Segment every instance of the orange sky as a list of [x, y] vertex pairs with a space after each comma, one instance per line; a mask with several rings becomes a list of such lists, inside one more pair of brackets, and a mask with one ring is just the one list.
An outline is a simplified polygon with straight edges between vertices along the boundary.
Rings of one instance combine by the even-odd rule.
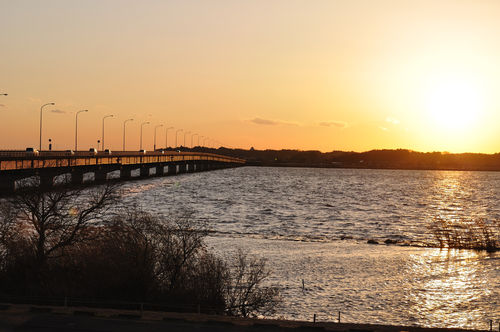
[[[144, 127], [144, 148], [152, 150], [154, 125], [165, 124], [158, 132], [158, 147], [165, 144], [165, 126], [185, 129], [232, 147], [277, 148], [362, 151], [383, 148], [405, 148], [422, 151], [479, 152], [500, 152], [499, 130], [500, 116], [500, 2], [493, 0], [414, 1], [404, 0], [335, 0], [171, 1], [26, 1], [0, 1], [0, 93], [10, 94], [0, 97], [0, 149], [23, 149], [29, 146], [38, 147], [40, 105], [54, 101], [57, 106], [44, 108], [43, 147], [51, 137], [56, 149], [74, 149], [75, 112], [84, 108], [90, 111], [79, 115], [79, 148], [88, 149], [101, 139], [102, 117], [114, 113], [114, 118], [106, 120], [106, 148], [121, 150], [123, 120], [134, 118], [127, 126], [127, 149], [139, 149], [140, 123], [148, 121], [152, 124]], [[174, 131], [170, 129], [168, 141], [174, 143]]]

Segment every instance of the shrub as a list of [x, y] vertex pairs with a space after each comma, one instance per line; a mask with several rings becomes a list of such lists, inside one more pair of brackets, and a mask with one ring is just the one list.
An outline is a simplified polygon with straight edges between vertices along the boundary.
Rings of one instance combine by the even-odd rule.
[[265, 259], [250, 258], [241, 250], [239, 250], [236, 259], [236, 263], [230, 272], [230, 277], [226, 289], [227, 308], [226, 311], [229, 315], [246, 317], [250, 316], [265, 315], [273, 314], [280, 300], [279, 288], [271, 286], [267, 287], [262, 286], [263, 281], [270, 276], [270, 270], [267, 268]]
[[242, 316], [263, 315], [272, 313], [279, 298], [277, 287], [264, 287], [263, 283], [270, 273], [264, 259], [251, 258], [240, 251], [233, 265], [208, 251], [203, 241], [208, 233], [206, 225], [194, 223], [191, 212], [184, 212], [164, 218], [155, 216], [135, 208], [124, 209], [120, 214], [104, 214], [113, 203], [117, 203], [115, 189], [107, 187], [88, 192], [84, 195], [77, 191], [61, 188], [51, 192], [31, 191], [26, 190], [8, 201], [3, 201], [0, 210], [0, 295], [58, 297], [78, 298], [98, 303], [122, 301], [147, 302], [158, 308], [180, 311], [199, 311]]
[[469, 249], [493, 251], [500, 250], [500, 220], [488, 221], [484, 219], [477, 219], [466, 221], [453, 222], [437, 218], [430, 224], [429, 228], [436, 240], [439, 247], [444, 248]]

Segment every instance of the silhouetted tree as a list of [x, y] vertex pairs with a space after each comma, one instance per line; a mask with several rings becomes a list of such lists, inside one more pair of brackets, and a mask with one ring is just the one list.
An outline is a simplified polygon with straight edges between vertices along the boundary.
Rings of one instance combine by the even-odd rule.
[[231, 270], [228, 284], [226, 290], [227, 308], [226, 310], [229, 315], [246, 317], [250, 316], [265, 315], [274, 313], [277, 305], [280, 301], [279, 288], [271, 286], [266, 287], [261, 284], [270, 276], [270, 270], [267, 268], [265, 259], [250, 258], [240, 249], [237, 255], [235, 264]]
[[277, 288], [262, 285], [270, 273], [263, 259], [249, 258], [240, 251], [234, 265], [209, 252], [203, 240], [208, 233], [206, 224], [195, 222], [191, 212], [184, 212], [166, 217], [154, 216], [136, 208], [123, 208], [120, 213], [105, 214], [116, 200], [116, 187], [101, 187], [96, 189], [81, 191], [60, 188], [49, 192], [34, 190], [20, 192], [15, 197], [3, 202], [0, 211], [0, 294], [74, 297], [100, 301], [125, 301], [146, 302], [170, 310], [197, 311], [244, 316], [271, 313], [279, 298]]
[[76, 243], [82, 243], [96, 236], [96, 227], [103, 219], [109, 207], [116, 201], [117, 189], [116, 185], [108, 185], [88, 190], [75, 189], [64, 187], [59, 187], [49, 191], [42, 190], [36, 187], [29, 187], [18, 191], [14, 196], [3, 201], [0, 211], [1, 231], [4, 235], [3, 245], [7, 247], [6, 254], [21, 256], [21, 251], [24, 258], [26, 278], [30, 279], [31, 293], [43, 288], [48, 266], [47, 261], [52, 258], [61, 257], [67, 249]]

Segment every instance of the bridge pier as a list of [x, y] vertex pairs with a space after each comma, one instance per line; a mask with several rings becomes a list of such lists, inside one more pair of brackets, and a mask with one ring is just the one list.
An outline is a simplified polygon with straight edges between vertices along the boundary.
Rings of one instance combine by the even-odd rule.
[[162, 165], [158, 166], [156, 166], [156, 171], [155, 176], [163, 176], [164, 174], [164, 166]]
[[125, 180], [129, 180], [133, 177], [131, 175], [132, 169], [130, 168], [123, 168], [121, 169], [120, 170], [120, 179]]
[[15, 179], [10, 177], [0, 177], [0, 193], [5, 194], [9, 194], [14, 192], [16, 188], [15, 183]]
[[149, 166], [147, 167], [141, 167], [140, 170], [140, 177], [144, 178], [145, 177], [149, 177], [150, 175], [150, 168]]
[[83, 177], [84, 173], [80, 171], [73, 170], [71, 173], [71, 184], [75, 185], [79, 185], [83, 184]]
[[173, 175], [177, 174], [177, 165], [173, 164], [175, 165], [168, 165], [167, 168], [167, 174], [169, 175]]
[[184, 164], [179, 164], [178, 167], [178, 172], [179, 174], [184, 173], [186, 173], [186, 166], [188, 165]]
[[94, 172], [94, 181], [97, 183], [105, 183], [107, 180], [107, 172], [103, 170], [99, 170]]
[[54, 176], [51, 174], [50, 174], [39, 175], [40, 179], [40, 188], [43, 189], [50, 189], [53, 187], [54, 183]]

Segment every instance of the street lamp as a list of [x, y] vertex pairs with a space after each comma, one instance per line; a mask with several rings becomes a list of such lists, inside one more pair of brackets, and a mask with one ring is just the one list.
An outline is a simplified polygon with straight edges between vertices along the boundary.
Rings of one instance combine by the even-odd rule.
[[194, 136], [198, 136], [198, 140], [199, 139], [199, 135], [197, 133], [193, 133], [195, 134], [192, 134], [191, 139], [191, 148], [193, 148], [194, 147], [193, 142], [193, 138]]
[[115, 116], [111, 114], [111, 115], [104, 116], [102, 120], [102, 149], [104, 152], [105, 148], [105, 141], [104, 120], [107, 118], [113, 117]]
[[142, 145], [143, 130], [143, 126], [150, 123], [148, 120], [147, 122], [145, 122], [141, 123], [140, 134], [140, 150], [143, 150]]
[[88, 112], [88, 110], [81, 110], [77, 112], [76, 111], [75, 119], [76, 117], [75, 124], [75, 152], [77, 152], [78, 136], [78, 117], [79, 113], [86, 112]]
[[177, 140], [178, 134], [179, 132], [183, 131], [183, 129], [179, 129], [176, 131], [175, 140], [175, 148], [179, 147], [178, 146]]
[[165, 149], [169, 148], [168, 147], [168, 130], [175, 128], [173, 127], [168, 127], [167, 129], [166, 127], [165, 134]]
[[154, 149], [152, 150], [156, 151], [156, 138], [157, 128], [163, 127], [163, 124], [159, 124], [161, 125], [156, 125], [154, 129]]
[[126, 130], [125, 125], [127, 122], [135, 120], [132, 118], [128, 119], [126, 119], [123, 124], [123, 151], [125, 151], [125, 136], [126, 138], [125, 134]]
[[186, 147], [186, 136], [191, 133], [188, 131], [184, 133], [184, 142], [183, 146]]
[[42, 114], [43, 108], [49, 105], [55, 105], [55, 103], [51, 102], [53, 103], [47, 103], [41, 106], [40, 109], [40, 129], [39, 136], [40, 134], [39, 147], [40, 152], [42, 149], [42, 118]]

